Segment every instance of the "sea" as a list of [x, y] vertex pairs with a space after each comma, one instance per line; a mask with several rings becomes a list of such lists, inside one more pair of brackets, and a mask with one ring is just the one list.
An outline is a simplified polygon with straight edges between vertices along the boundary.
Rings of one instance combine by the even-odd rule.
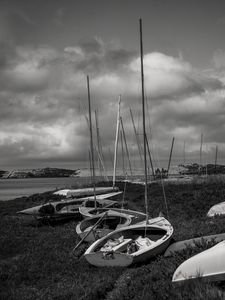
[[[82, 176], [78, 177], [68, 177], [46, 178], [36, 178], [6, 179], [0, 179], [0, 201], [6, 201], [25, 196], [29, 196], [34, 194], [57, 190], [61, 189], [74, 188], [79, 188], [83, 186], [91, 183], [91, 178], [87, 171], [82, 170]], [[120, 170], [118, 170], [117, 175], [117, 180], [126, 179], [122, 174], [124, 173]], [[143, 178], [143, 169], [137, 171], [136, 169], [137, 179]], [[177, 174], [177, 166], [171, 166], [171, 174]], [[100, 181], [104, 180], [102, 176], [96, 176], [96, 181]], [[112, 180], [112, 171], [109, 171], [108, 176], [109, 180]], [[123, 176], [120, 178], [118, 177]]]
[[78, 188], [85, 184], [91, 183], [91, 177], [61, 177], [59, 178], [35, 178], [13, 179], [0, 179], [0, 201], [12, 200], [19, 197], [32, 195], [35, 194], [40, 193], [62, 189], [71, 188], [73, 187]]

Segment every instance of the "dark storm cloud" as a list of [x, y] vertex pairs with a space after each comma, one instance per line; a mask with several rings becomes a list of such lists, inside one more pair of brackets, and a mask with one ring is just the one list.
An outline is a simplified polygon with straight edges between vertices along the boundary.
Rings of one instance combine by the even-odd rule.
[[136, 56], [135, 52], [128, 51], [112, 44], [112, 48], [108, 48], [109, 46], [103, 43], [102, 39], [96, 38], [91, 38], [93, 39], [84, 40], [79, 43], [76, 47], [68, 47], [64, 50], [68, 55], [67, 57], [74, 65], [75, 70], [88, 73], [91, 75], [99, 75], [116, 71], [121, 70], [131, 62]]
[[[14, 44], [7, 44], [0, 54], [0, 59], [3, 63], [0, 72], [0, 84], [1, 88], [0, 99], [1, 106], [0, 119], [1, 124], [0, 141], [2, 157], [8, 153], [8, 157], [15, 157], [15, 149], [18, 149], [16, 158], [31, 159], [37, 157], [41, 159], [61, 160], [72, 157], [79, 161], [84, 159], [84, 149], [88, 150], [89, 144], [88, 129], [84, 114], [87, 114], [87, 98], [86, 75], [90, 73], [90, 81], [93, 110], [99, 108], [99, 121], [103, 147], [105, 151], [114, 147], [118, 94], [122, 94], [122, 113], [129, 146], [133, 155], [138, 154], [133, 131], [129, 110], [130, 105], [135, 113], [140, 112], [140, 60], [137, 53], [125, 49], [112, 43], [107, 44], [97, 37], [81, 42], [74, 46], [67, 46], [63, 52], [48, 46], [21, 46]], [[190, 63], [179, 57], [174, 57], [158, 52], [145, 54], [145, 81], [147, 94], [150, 100], [150, 115], [153, 126], [156, 130], [156, 143], [161, 146], [161, 153], [166, 155], [173, 134], [181, 138], [192, 135], [194, 140], [199, 138], [197, 133], [204, 125], [209, 124], [213, 127], [220, 126], [224, 109], [223, 99], [219, 92], [224, 90], [222, 81], [211, 74], [208, 76], [193, 68]], [[210, 122], [209, 118], [210, 114], [218, 121]]]

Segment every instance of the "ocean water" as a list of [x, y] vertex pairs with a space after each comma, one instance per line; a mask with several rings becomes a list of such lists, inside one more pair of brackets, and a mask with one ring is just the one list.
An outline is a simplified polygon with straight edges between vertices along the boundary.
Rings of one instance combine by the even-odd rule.
[[74, 187], [79, 187], [84, 184], [88, 184], [92, 182], [90, 177], [63, 177], [61, 178], [37, 178], [15, 179], [0, 179], [0, 201], [10, 200], [14, 199], [18, 197], [27, 196], [38, 193], [42, 193], [48, 191], [52, 191], [57, 189], [61, 189]]
[[[88, 170], [82, 170], [82, 176], [78, 177], [71, 177], [49, 178], [36, 178], [14, 179], [0, 179], [0, 201], [11, 200], [19, 197], [33, 195], [31, 194], [42, 193], [48, 191], [52, 191], [57, 189], [61, 189], [74, 187], [78, 188], [85, 184], [91, 184], [91, 178]], [[135, 175], [133, 179], [137, 176], [138, 177], [143, 177], [143, 169], [135, 170]], [[118, 169], [117, 174], [117, 180], [121, 179], [125, 179], [122, 171]], [[177, 166], [171, 166], [170, 171], [171, 174], [177, 174]], [[107, 174], [110, 181], [112, 179], [112, 170]], [[96, 181], [101, 181], [103, 180], [102, 176], [96, 176]], [[129, 173], [128, 175], [128, 179], [132, 179]]]

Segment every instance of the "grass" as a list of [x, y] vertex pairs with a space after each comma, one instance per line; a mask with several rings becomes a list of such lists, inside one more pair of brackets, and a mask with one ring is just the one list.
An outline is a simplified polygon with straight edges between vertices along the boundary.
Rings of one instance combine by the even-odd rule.
[[[128, 299], [225, 299], [225, 285], [221, 283], [207, 283], [200, 280], [189, 282], [181, 286], [171, 284], [172, 275], [179, 264], [189, 257], [212, 245], [200, 244], [194, 249], [188, 249], [169, 258], [159, 257], [142, 265], [134, 266], [127, 268], [97, 268], [88, 264], [82, 256], [88, 245], [83, 244], [72, 254], [72, 250], [78, 241], [76, 233], [76, 219], [67, 223], [55, 225], [39, 225], [34, 221], [27, 220], [16, 215], [16, 211], [42, 203], [53, 197], [50, 192], [39, 195], [35, 195], [0, 203], [0, 299], [80, 299], [84, 300], [103, 299], [107, 300]], [[169, 219], [174, 227], [174, 239], [179, 240], [211, 234], [222, 233], [225, 227], [225, 218], [219, 217], [212, 219], [205, 218], [207, 211], [212, 205], [224, 200], [225, 182], [209, 182], [199, 184], [195, 182], [190, 184], [178, 185], [169, 184], [165, 186], [165, 192], [169, 209]], [[136, 209], [144, 211], [144, 186], [127, 183], [125, 198], [130, 209]], [[157, 216], [161, 210], [165, 212], [165, 204], [161, 185], [155, 184], [150, 187], [149, 209], [152, 216]], [[123, 190], [123, 183], [118, 183], [119, 188]]]

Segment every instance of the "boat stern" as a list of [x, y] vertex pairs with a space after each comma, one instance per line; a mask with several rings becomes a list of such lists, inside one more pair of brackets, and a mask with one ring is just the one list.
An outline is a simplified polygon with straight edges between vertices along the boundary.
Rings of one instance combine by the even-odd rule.
[[89, 263], [95, 266], [100, 267], [126, 267], [132, 264], [133, 260], [133, 257], [130, 255], [124, 253], [114, 252], [113, 251], [109, 252], [102, 252], [100, 251], [96, 252], [92, 252], [88, 253], [87, 250], [84, 255], [84, 256]]

